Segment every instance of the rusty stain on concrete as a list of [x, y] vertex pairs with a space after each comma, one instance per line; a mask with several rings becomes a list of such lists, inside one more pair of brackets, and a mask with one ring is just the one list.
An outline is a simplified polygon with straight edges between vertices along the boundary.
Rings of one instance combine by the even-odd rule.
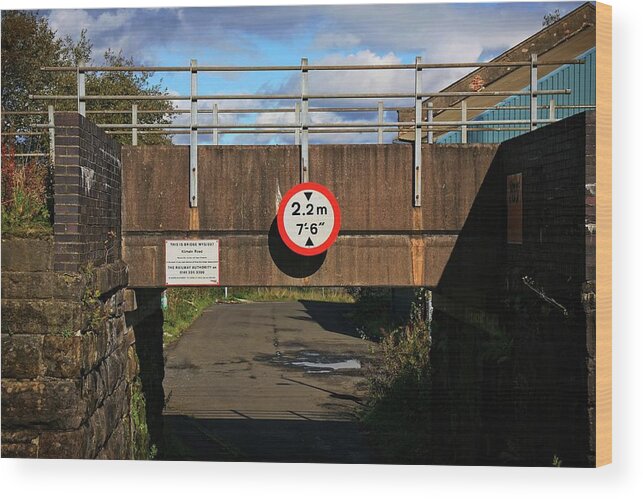
[[[421, 286], [424, 279], [425, 246], [423, 237], [412, 236], [410, 249], [411, 251], [412, 277], [413, 284], [416, 286]], [[423, 226], [423, 211], [419, 208], [414, 208], [412, 211], [412, 222], [414, 231], [421, 230]]]
[[423, 284], [425, 271], [424, 267], [425, 257], [425, 249], [424, 238], [413, 236], [411, 239], [411, 247], [410, 245], [411, 252], [412, 278], [414, 286], [420, 286]]
[[[299, 148], [295, 146], [235, 146], [199, 148], [199, 208], [189, 208], [189, 170], [176, 166], [189, 164], [188, 146], [123, 146], [123, 220], [124, 258], [133, 270], [130, 277], [133, 287], [164, 286], [164, 240], [185, 237], [221, 239], [221, 285], [295, 285], [434, 286], [438, 282], [474, 200], [498, 149], [497, 145], [442, 146], [423, 145], [423, 201], [421, 207], [413, 207], [412, 147], [406, 145], [342, 144], [310, 146], [310, 164], [315, 181], [327, 186], [337, 197], [342, 213], [341, 234], [320, 268], [305, 281], [284, 274], [271, 258], [268, 235], [284, 191], [298, 183]], [[143, 247], [157, 247], [156, 261], [152, 262]]]
[[195, 208], [190, 208], [189, 219], [189, 230], [192, 231], [196, 231], [200, 229], [199, 211], [198, 207], [193, 207]]

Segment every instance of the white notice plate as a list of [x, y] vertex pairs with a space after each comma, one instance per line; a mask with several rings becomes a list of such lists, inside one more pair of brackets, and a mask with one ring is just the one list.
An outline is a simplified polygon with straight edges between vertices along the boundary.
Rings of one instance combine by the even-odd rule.
[[219, 240], [193, 240], [166, 240], [165, 254], [166, 278], [166, 286], [219, 286]]

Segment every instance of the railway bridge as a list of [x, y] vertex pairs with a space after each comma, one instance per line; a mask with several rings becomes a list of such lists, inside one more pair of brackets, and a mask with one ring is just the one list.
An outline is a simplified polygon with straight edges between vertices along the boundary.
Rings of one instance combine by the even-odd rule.
[[[141, 458], [140, 393], [145, 393], [147, 422], [152, 441], [162, 441], [163, 318], [159, 298], [168, 281], [167, 241], [218, 240], [218, 284], [224, 286], [367, 286], [432, 289], [441, 334], [453, 337], [459, 351], [449, 357], [449, 385], [469, 394], [474, 385], [487, 387], [497, 402], [492, 409], [479, 401], [472, 404], [470, 427], [492, 427], [499, 410], [512, 414], [505, 438], [522, 440], [523, 448], [568, 452], [568, 464], [591, 465], [594, 449], [596, 166], [594, 112], [584, 112], [560, 121], [537, 118], [536, 59], [515, 65], [531, 67], [531, 115], [524, 125], [532, 131], [500, 144], [436, 144], [431, 141], [432, 111], [423, 107], [421, 85], [421, 60], [411, 67], [416, 76], [414, 121], [392, 123], [393, 127], [414, 127], [416, 140], [410, 143], [341, 144], [309, 145], [308, 99], [327, 97], [307, 93], [306, 64], [294, 69], [302, 71], [302, 96], [277, 96], [300, 99], [302, 119], [288, 130], [296, 132], [294, 145], [199, 145], [197, 116], [196, 65], [192, 65], [190, 145], [122, 145], [85, 115], [83, 71], [79, 70], [78, 112], [54, 113], [49, 127], [54, 148], [53, 237], [42, 241], [3, 241], [3, 363], [2, 382], [3, 456]], [[283, 196], [298, 183], [312, 181], [323, 185], [334, 194], [342, 214], [337, 242], [318, 255], [304, 257], [288, 248], [279, 233], [277, 216]], [[511, 357], [490, 366], [479, 345], [501, 339], [513, 349]], [[465, 444], [467, 456], [484, 454], [484, 436]], [[386, 125], [381, 122], [360, 125], [383, 134]], [[466, 114], [461, 121], [441, 126], [471, 127]], [[503, 385], [518, 375], [525, 385]], [[142, 124], [127, 125], [134, 138]], [[209, 131], [227, 128], [213, 123]]]

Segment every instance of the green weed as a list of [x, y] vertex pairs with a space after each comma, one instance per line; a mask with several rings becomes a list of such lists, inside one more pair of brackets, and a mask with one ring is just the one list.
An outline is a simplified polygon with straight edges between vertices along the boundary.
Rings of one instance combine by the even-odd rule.
[[417, 462], [426, 458], [428, 451], [425, 444], [429, 439], [429, 422], [431, 386], [431, 366], [430, 362], [431, 342], [431, 332], [425, 304], [428, 292], [422, 289], [418, 292], [407, 324], [381, 333], [378, 363], [368, 372], [369, 402], [368, 407], [362, 415], [362, 421], [377, 441], [377, 447], [386, 451], [382, 458], [391, 462]]
[[142, 384], [138, 377], [133, 380], [131, 387], [130, 418], [131, 416], [131, 433], [133, 458], [139, 460], [150, 460], [157, 456], [157, 449], [155, 445], [150, 445], [150, 439], [146, 419], [146, 404], [145, 397], [142, 390]]
[[1, 213], [3, 237], [44, 237], [52, 234], [52, 228], [49, 211], [47, 207], [48, 188], [50, 179], [47, 166], [32, 161], [20, 166], [16, 164], [15, 155], [13, 150], [3, 145], [2, 150], [2, 202]]

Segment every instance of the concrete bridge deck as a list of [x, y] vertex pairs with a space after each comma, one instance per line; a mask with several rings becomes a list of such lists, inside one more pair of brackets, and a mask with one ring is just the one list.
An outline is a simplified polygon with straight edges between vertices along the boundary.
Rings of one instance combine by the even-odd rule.
[[409, 145], [311, 145], [309, 178], [328, 187], [337, 198], [342, 214], [341, 230], [337, 243], [319, 257], [299, 257], [286, 248], [278, 235], [275, 218], [282, 195], [299, 182], [299, 146], [203, 146], [199, 148], [198, 208], [188, 208], [188, 146], [140, 146], [123, 148], [123, 258], [130, 263], [130, 286], [135, 287], [161, 287], [165, 285], [164, 266], [164, 240], [176, 238], [220, 238], [220, 277], [222, 285], [313, 285], [434, 286], [438, 283], [481, 186], [494, 160], [499, 145], [423, 145], [422, 207], [413, 208], [413, 147]]

